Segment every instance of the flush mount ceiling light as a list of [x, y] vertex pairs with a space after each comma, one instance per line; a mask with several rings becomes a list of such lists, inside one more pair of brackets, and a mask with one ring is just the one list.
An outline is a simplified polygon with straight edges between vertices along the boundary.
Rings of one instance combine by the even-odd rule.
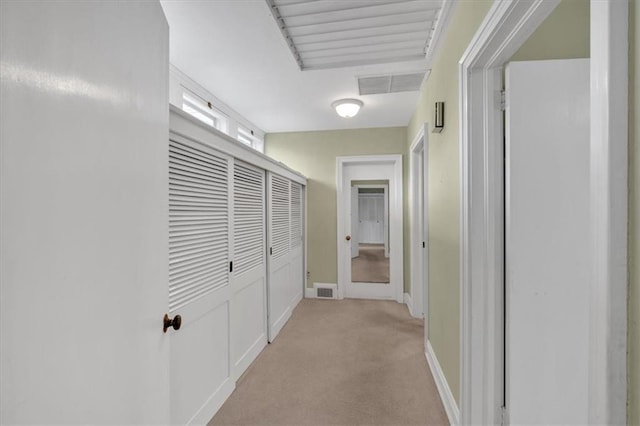
[[336, 113], [340, 116], [344, 118], [350, 118], [355, 116], [363, 105], [362, 101], [355, 99], [341, 99], [332, 103], [332, 107], [336, 110]]

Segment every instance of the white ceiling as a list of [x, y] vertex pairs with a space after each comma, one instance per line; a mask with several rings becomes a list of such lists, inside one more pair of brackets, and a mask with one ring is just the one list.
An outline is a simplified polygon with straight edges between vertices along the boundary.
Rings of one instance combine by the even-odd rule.
[[[356, 76], [364, 76], [426, 71], [428, 64], [427, 59], [329, 69], [301, 71], [265, 0], [162, 0], [162, 5], [170, 27], [170, 60], [179, 69], [246, 118], [266, 132], [298, 131], [403, 126], [407, 125], [418, 99], [418, 91], [410, 92], [359, 96]], [[358, 98], [364, 102], [364, 107], [356, 117], [349, 119], [340, 118], [331, 108], [331, 102], [341, 98]], [[363, 0], [311, 0], [317, 4], [362, 4]], [[418, 0], [424, 3], [440, 7], [444, 0]], [[377, 6], [398, 1], [367, 0]], [[425, 17], [425, 26], [434, 26], [431, 21]], [[286, 0], [290, 4], [296, 1]]]

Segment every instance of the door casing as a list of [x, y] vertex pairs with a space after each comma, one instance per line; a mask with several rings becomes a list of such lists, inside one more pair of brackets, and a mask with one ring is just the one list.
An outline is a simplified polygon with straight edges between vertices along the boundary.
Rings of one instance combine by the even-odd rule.
[[[494, 424], [502, 422], [503, 382], [504, 220], [503, 141], [503, 116], [498, 95], [502, 88], [502, 70], [504, 65], [558, 4], [560, 0], [538, 0], [527, 2], [506, 0], [494, 3], [461, 59], [459, 67], [460, 165], [460, 218], [461, 368], [460, 424]], [[591, 131], [590, 144], [591, 154], [591, 275], [593, 279], [590, 284], [589, 424], [624, 424], [626, 420], [627, 217], [628, 69], [628, 2], [613, 0], [591, 0]]]

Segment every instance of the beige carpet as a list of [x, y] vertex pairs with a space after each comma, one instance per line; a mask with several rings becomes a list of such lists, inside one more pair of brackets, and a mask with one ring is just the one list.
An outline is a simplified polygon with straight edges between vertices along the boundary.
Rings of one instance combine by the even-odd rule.
[[236, 389], [209, 425], [446, 425], [447, 419], [425, 359], [423, 348], [423, 329], [421, 321], [410, 317], [405, 306], [392, 301], [348, 300], [335, 301], [306, 299], [302, 301], [273, 343], [267, 347], [239, 381]]
[[352, 282], [379, 283], [389, 283], [390, 267], [389, 258], [384, 256], [384, 244], [359, 244], [359, 256], [352, 258]]

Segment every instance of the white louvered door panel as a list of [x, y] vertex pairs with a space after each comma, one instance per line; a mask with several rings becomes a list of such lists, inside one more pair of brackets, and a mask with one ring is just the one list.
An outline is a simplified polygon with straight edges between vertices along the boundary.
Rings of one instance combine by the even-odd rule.
[[290, 267], [290, 235], [291, 231], [290, 204], [290, 180], [269, 172], [268, 177], [267, 197], [268, 201], [268, 224], [269, 258], [268, 269], [269, 273], [268, 292], [269, 340], [272, 341], [289, 318], [292, 311], [290, 293], [291, 274]]
[[233, 237], [234, 253], [232, 279], [233, 298], [232, 323], [233, 338], [232, 342], [235, 377], [239, 377], [267, 344], [266, 255], [266, 200], [265, 171], [234, 159], [233, 210]]
[[291, 196], [290, 201], [290, 209], [291, 219], [290, 232], [291, 244], [290, 253], [291, 265], [289, 293], [291, 307], [295, 307], [299, 301], [303, 298], [304, 284], [303, 280], [304, 274], [304, 246], [303, 242], [304, 218], [304, 194], [302, 185], [292, 181], [290, 185]]
[[302, 246], [303, 234], [303, 218], [302, 185], [295, 182], [291, 182], [291, 197], [290, 204], [291, 216], [290, 237], [292, 250]]
[[179, 138], [172, 138], [169, 145], [169, 303], [171, 316], [180, 315], [182, 319], [181, 330], [171, 331], [171, 419], [174, 424], [207, 423], [236, 385], [232, 376], [230, 334], [231, 296], [229, 274], [231, 224], [233, 196], [230, 192], [232, 175], [230, 158], [206, 146]]
[[271, 256], [275, 259], [285, 256], [289, 253], [290, 243], [290, 195], [289, 180], [276, 175], [271, 175], [271, 227], [272, 231], [271, 250]]

